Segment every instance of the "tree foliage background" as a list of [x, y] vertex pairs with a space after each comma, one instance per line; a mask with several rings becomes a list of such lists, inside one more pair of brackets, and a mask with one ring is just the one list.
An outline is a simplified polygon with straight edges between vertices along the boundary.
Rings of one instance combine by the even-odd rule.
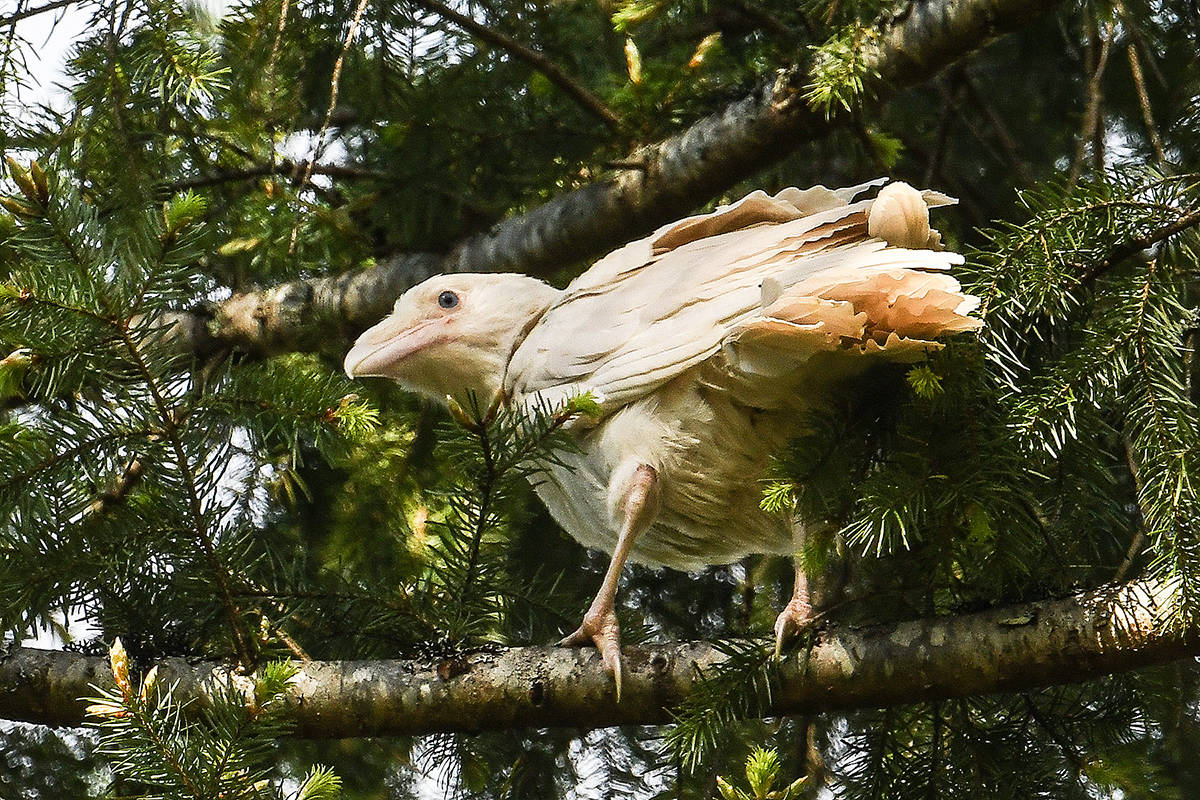
[[[343, 273], [402, 252], [444, 252], [465, 237], [604, 176], [637, 169], [636, 148], [678, 132], [796, 64], [808, 69], [807, 102], [836, 121], [829, 136], [772, 156], [718, 197], [694, 197], [696, 210], [756, 188], [850, 184], [885, 173], [962, 199], [938, 221], [951, 245], [968, 253], [967, 282], [984, 298], [985, 332], [907, 371], [874, 373], [835, 407], [816, 413], [764, 482], [764, 502], [786, 514], [793, 505], [832, 524], [803, 557], [823, 579], [819, 602], [839, 625], [955, 613], [1148, 575], [1178, 587], [1170, 624], [1193, 625], [1200, 606], [1196, 321], [1200, 192], [1200, 11], [1188, 0], [1069, 2], [882, 105], [862, 93], [864, 53], [912, 8], [878, 0], [711, 2], [707, 0], [480, 0], [445, 6], [436, 0], [240, 0], [215, 11], [181, 0], [17, 4], [2, 14], [0, 146], [8, 156], [0, 228], [0, 550], [0, 624], [9, 643], [54, 634], [68, 647], [97, 654], [121, 637], [136, 677], [162, 654], [218, 657], [259, 665], [291, 657], [330, 659], [452, 654], [466, 648], [552, 641], [574, 627], [606, 564], [557, 530], [521, 479], [560, 444], [553, 410], [527, 421], [502, 415], [480, 432], [381, 383], [349, 384], [337, 367], [354, 326], [341, 319], [309, 320], [317, 334], [273, 356], [223, 345], [214, 308], [233, 294], [295, 278]], [[0, 728], [0, 797], [122, 796], [333, 796], [340, 775], [342, 797], [403, 798], [442, 792], [481, 797], [717, 796], [719, 774], [734, 784], [749, 751], [764, 744], [779, 751], [781, 786], [805, 774], [811, 797], [1192, 797], [1200, 793], [1200, 674], [1192, 661], [1075, 686], [778, 721], [730, 722], [764, 665], [756, 648], [734, 644], [742, 660], [672, 727], [320, 742], [288, 740], [271, 710], [287, 669], [270, 667], [255, 710], [232, 703], [189, 728], [168, 700], [138, 707], [137, 689], [98, 700], [97, 728], [72, 733], [16, 724]], [[754, 558], [697, 575], [631, 568], [621, 592], [626, 640], [761, 636], [790, 590], [786, 562]], [[66, 106], [29, 106], [27, 18], [60, 12], [89, 19], [69, 54]], [[184, 313], [208, 321], [214, 344], [188, 349], [166, 323]], [[596, 253], [541, 274], [561, 286]]]

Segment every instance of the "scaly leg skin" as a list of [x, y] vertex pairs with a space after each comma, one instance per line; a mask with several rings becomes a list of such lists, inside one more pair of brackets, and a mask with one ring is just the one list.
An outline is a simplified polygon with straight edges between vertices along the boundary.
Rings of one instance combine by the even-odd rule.
[[804, 523], [797, 522], [793, 526], [793, 535], [795, 574], [794, 590], [792, 597], [778, 617], [774, 626], [775, 638], [774, 656], [777, 661], [780, 657], [784, 646], [813, 624], [814, 616], [810, 599], [808, 577], [800, 563], [806, 538]]
[[658, 511], [660, 493], [657, 471], [649, 465], [639, 464], [626, 486], [622, 505], [623, 519], [616, 546], [603, 581], [579, 628], [559, 642], [559, 646], [580, 646], [592, 644], [600, 651], [604, 667], [614, 678], [616, 698], [620, 703], [622, 677], [618, 619], [614, 611], [615, 599], [621, 571], [636, 538], [651, 525]]

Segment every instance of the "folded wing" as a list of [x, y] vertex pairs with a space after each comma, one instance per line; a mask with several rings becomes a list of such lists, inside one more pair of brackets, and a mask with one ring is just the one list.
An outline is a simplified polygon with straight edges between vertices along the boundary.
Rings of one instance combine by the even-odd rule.
[[773, 197], [759, 191], [712, 213], [684, 219], [611, 253], [574, 281], [529, 334], [510, 360], [506, 386], [516, 400], [539, 396], [552, 403], [589, 390], [600, 396], [607, 414], [643, 396], [687, 370], [713, 358], [740, 381], [784, 376], [801, 369], [816, 352], [840, 351], [852, 356], [914, 359], [936, 346], [939, 335], [978, 328], [981, 323], [967, 315], [978, 305], [945, 270], [963, 261], [959, 255], [940, 251], [938, 236], [928, 225], [928, 208], [954, 201], [895, 182], [884, 187], [872, 201], [852, 199], [883, 180], [844, 189], [786, 189]]

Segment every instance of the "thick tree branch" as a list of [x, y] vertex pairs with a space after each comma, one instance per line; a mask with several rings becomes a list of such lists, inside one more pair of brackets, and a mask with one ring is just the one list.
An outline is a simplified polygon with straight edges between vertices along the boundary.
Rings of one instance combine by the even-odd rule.
[[[812, 650], [787, 658], [768, 714], [780, 715], [876, 707], [1082, 681], [1117, 672], [1186, 658], [1200, 654], [1200, 630], [1164, 626], [1175, 592], [1171, 584], [1139, 581], [1077, 595], [955, 617], [940, 617], [861, 629], [831, 629], [822, 633]], [[518, 647], [436, 663], [412, 661], [313, 662], [301, 664], [289, 712], [301, 736], [324, 738], [557, 726], [583, 728], [667, 722], [669, 710], [694, 689], [702, 673], [725, 657], [708, 642], [626, 647], [622, 702], [614, 702], [612, 682], [595, 651], [542, 647]], [[78, 725], [84, 717], [80, 697], [95, 694], [90, 685], [112, 685], [105, 658], [17, 647], [0, 658], [0, 717], [54, 725]], [[205, 682], [228, 677], [223, 666], [174, 658], [159, 663], [161, 686], [178, 681], [176, 699], [203, 698]]]
[[[334, 277], [293, 282], [265, 290], [237, 295], [218, 308], [209, 324], [210, 344], [235, 346], [257, 353], [340, 347], [344, 338], [380, 318], [403, 290], [435, 273], [453, 271], [517, 271], [537, 274], [602, 253], [683, 214], [742, 179], [851, 119], [845, 115], [830, 120], [809, 108], [802, 97], [808, 79], [802, 70], [787, 70], [772, 82], [675, 136], [637, 151], [629, 159], [642, 166], [566, 193], [533, 210], [501, 222], [487, 232], [461, 241], [449, 254], [411, 253], [384, 259], [373, 268]], [[935, 0], [914, 4], [885, 31], [869, 60], [867, 96], [878, 102], [924, 80], [1002, 34], [1022, 26], [1054, 5], [1033, 0]]]

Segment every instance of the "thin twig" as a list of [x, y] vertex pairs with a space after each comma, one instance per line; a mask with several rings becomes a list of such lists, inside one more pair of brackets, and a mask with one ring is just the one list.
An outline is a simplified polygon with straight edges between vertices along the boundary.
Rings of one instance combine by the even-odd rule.
[[[1087, 84], [1086, 92], [1087, 102], [1079, 136], [1075, 155], [1070, 168], [1068, 185], [1073, 188], [1080, 178], [1089, 142], [1093, 145], [1093, 155], [1098, 167], [1102, 167], [1103, 151], [1095, 151], [1096, 146], [1102, 147], [1102, 139], [1098, 142], [1096, 138], [1098, 129], [1102, 130], [1103, 126], [1099, 125], [1102, 94], [1102, 80], [1108, 58], [1114, 27], [1109, 23], [1102, 34], [1094, 27], [1088, 53], [1094, 53], [1094, 65]], [[1098, 52], [1095, 48], [1098, 40], [1099, 46]]]
[[[274, 98], [275, 94], [274, 87], [275, 82], [277, 61], [287, 22], [290, 6], [290, 0], [283, 0], [270, 55], [266, 69], [264, 84], [269, 97]], [[268, 138], [267, 142], [270, 155], [270, 162], [273, 167], [276, 163], [278, 155], [275, 145], [277, 136], [274, 107], [271, 107], [266, 115], [266, 123], [265, 127]]]
[[1138, 528], [1122, 561], [1113, 575], [1112, 582], [1116, 583], [1123, 581], [1138, 555], [1142, 552], [1147, 538], [1144, 517], [1141, 511], [1140, 499], [1143, 491], [1143, 487], [1137, 462], [1133, 452], [1132, 443], [1127, 435], [1122, 435], [1122, 446], [1126, 465], [1134, 485], [1138, 521]]
[[266, 71], [268, 82], [274, 77], [274, 72], [282, 39], [285, 29], [290, 7], [290, 0], [283, 0], [279, 18]]
[[1161, 166], [1165, 164], [1166, 160], [1163, 144], [1153, 117], [1149, 96], [1140, 61], [1135, 44], [1131, 43], [1127, 47], [1127, 55], [1133, 80], [1139, 100], [1147, 132], [1155, 157], [1156, 162]]
[[1015, 139], [991, 104], [986, 101], [964, 69], [962, 79], [968, 99], [987, 119], [1009, 165], [1016, 173], [1019, 180], [1026, 185], [1032, 185], [1034, 181], [1029, 171], [1027, 163], [1021, 156]]
[[[96, 498], [85, 510], [85, 517], [91, 517], [104, 512], [113, 505], [123, 502], [134, 487], [145, 473], [146, 465], [144, 460], [139, 457], [134, 457], [129, 461], [116, 481]], [[158, 437], [150, 436], [151, 441]]]
[[476, 490], [476, 495], [479, 499], [479, 506], [470, 544], [463, 585], [459, 596], [461, 600], [467, 597], [475, 575], [481, 542], [487, 527], [496, 484], [499, 478], [486, 424], [478, 426], [476, 433], [479, 441], [484, 471]]
[[[947, 151], [948, 135], [955, 116], [956, 105], [949, 92], [945, 90], [944, 84], [939, 83], [942, 89], [942, 106], [937, 129], [934, 137], [933, 148], [926, 161], [926, 169], [923, 183], [927, 186], [932, 185], [935, 177], [939, 172]], [[965, 74], [960, 71], [955, 75], [965, 77]]]
[[1017, 172], [1027, 184], [1031, 184], [1026, 168], [1016, 151], [1016, 146], [1009, 135], [1007, 145], [1004, 137], [1008, 135], [1001, 123], [998, 131], [999, 120], [990, 109], [980, 101], [964, 70], [961, 76], [961, 82], [953, 95], [943, 86], [941, 91], [953, 110], [959, 110], [959, 98], [965, 95], [991, 123], [995, 134], [1001, 145], [1001, 149], [997, 149], [991, 140], [972, 119], [968, 114], [960, 113], [959, 117], [973, 137], [998, 165], [1009, 168]]
[[862, 146], [866, 155], [871, 161], [876, 172], [883, 174], [888, 172], [889, 168], [864, 123], [857, 118], [851, 124], [851, 129]]
[[16, 12], [0, 18], [0, 26], [5, 26], [33, 16], [52, 11], [57, 10], [81, 1], [82, 0], [51, 0], [53, 1], [40, 6], [20, 10]]
[[1079, 286], [1084, 289], [1113, 266], [1127, 258], [1190, 228], [1200, 225], [1200, 208], [1183, 214], [1174, 221], [1158, 228], [1143, 236], [1128, 240], [1113, 248], [1106, 257], [1093, 263], [1079, 278]]
[[568, 95], [583, 109], [599, 119], [612, 131], [619, 131], [622, 125], [620, 118], [595, 95], [570, 76], [546, 56], [489, 27], [485, 26], [473, 19], [458, 12], [436, 0], [413, 0], [419, 5], [462, 28], [476, 38], [500, 48], [532, 67]]
[[284, 644], [301, 662], [308, 663], [313, 661], [312, 657], [305, 650], [285, 629], [278, 625], [270, 625], [270, 632]]
[[1085, 770], [1087, 763], [1070, 741], [1065, 738], [1041, 712], [1033, 702], [1028, 694], [1021, 694], [1022, 699], [1033, 720], [1048, 736], [1072, 766], [1077, 777]]
[[[365, 9], [370, 0], [359, 0], [350, 24], [341, 50], [334, 64], [331, 79], [331, 92], [329, 104], [321, 127], [318, 132], [317, 141], [313, 151], [313, 156], [305, 162], [305, 167], [297, 191], [301, 193], [311, 178], [313, 166], [323, 153], [327, 134], [337, 103], [340, 85], [340, 78], [345, 58], [355, 37]], [[288, 255], [294, 254], [303, 214], [297, 214], [290, 236]]]
[[[304, 170], [308, 170], [310, 174], [325, 175], [330, 177], [354, 179], [373, 179], [382, 180], [388, 177], [382, 172], [364, 168], [342, 165], [325, 164], [311, 165], [309, 161], [296, 162], [286, 159], [272, 164], [259, 164], [241, 169], [184, 179], [159, 186], [160, 190], [173, 192], [185, 189], [192, 189], [274, 175], [295, 175]], [[299, 177], [295, 177], [294, 184], [299, 185]]]

